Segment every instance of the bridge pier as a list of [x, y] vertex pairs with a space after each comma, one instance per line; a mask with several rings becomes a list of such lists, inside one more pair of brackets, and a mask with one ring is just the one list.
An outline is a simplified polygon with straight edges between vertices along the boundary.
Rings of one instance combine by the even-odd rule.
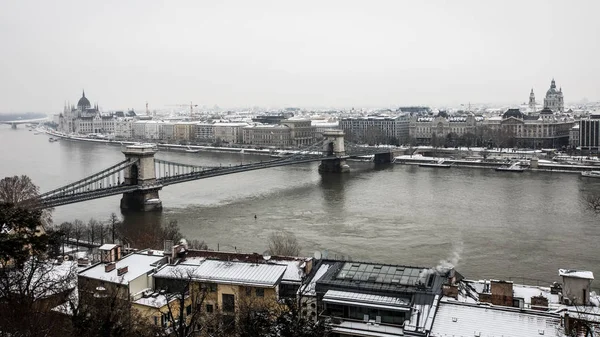
[[346, 162], [346, 155], [344, 145], [344, 132], [341, 130], [327, 130], [322, 133], [325, 140], [323, 147], [323, 154], [327, 156], [334, 156], [338, 158], [322, 160], [318, 169], [320, 173], [342, 173], [349, 172], [350, 168]]
[[159, 191], [163, 185], [157, 184], [154, 160], [154, 156], [156, 149], [154, 145], [146, 144], [132, 145], [121, 148], [125, 157], [136, 162], [124, 171], [124, 183], [127, 185], [136, 185], [140, 188], [131, 192], [124, 193], [120, 204], [121, 210], [150, 211], [162, 211], [162, 203], [159, 197]]
[[375, 154], [374, 157], [373, 162], [376, 164], [386, 164], [391, 163], [393, 162], [395, 157], [395, 153], [391, 151], [390, 152], [382, 153]]

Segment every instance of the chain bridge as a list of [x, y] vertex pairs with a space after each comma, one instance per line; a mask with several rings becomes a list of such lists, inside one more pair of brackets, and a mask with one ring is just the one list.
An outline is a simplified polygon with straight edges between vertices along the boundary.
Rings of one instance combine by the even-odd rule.
[[375, 163], [391, 163], [395, 155], [392, 149], [386, 148], [361, 147], [344, 141], [344, 133], [340, 130], [330, 130], [323, 133], [323, 139], [314, 144], [288, 155], [265, 161], [236, 165], [202, 166], [184, 164], [153, 158], [158, 148], [153, 144], [140, 144], [124, 146], [122, 150], [125, 160], [101, 171], [77, 181], [42, 194], [36, 200], [35, 204], [37, 208], [43, 209], [121, 194], [121, 208], [144, 211], [161, 210], [162, 206], [158, 192], [165, 186], [224, 175], [310, 162], [320, 161], [319, 172], [341, 173], [350, 171], [345, 159], [356, 157], [371, 157]]

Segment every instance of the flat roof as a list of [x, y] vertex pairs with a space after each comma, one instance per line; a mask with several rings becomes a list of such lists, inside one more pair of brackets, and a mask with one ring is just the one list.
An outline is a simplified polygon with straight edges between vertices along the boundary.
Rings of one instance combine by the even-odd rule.
[[368, 294], [356, 292], [352, 292], [333, 290], [328, 290], [323, 297], [323, 302], [333, 303], [363, 307], [372, 307], [395, 311], [406, 311], [410, 310], [410, 306], [411, 300], [406, 298], [387, 296]]
[[[157, 267], [152, 265], [164, 258], [163, 256], [151, 255], [139, 253], [134, 253], [124, 257], [120, 260], [116, 261], [116, 266], [111, 272], [105, 272], [105, 263], [100, 263], [80, 272], [79, 276], [116, 283], [126, 284], [142, 275], [147, 273]], [[124, 267], [128, 267], [128, 271], [124, 274], [120, 276], [117, 275], [117, 270]]]
[[476, 305], [453, 302], [449, 302], [442, 300], [439, 305], [433, 324], [430, 336], [434, 337], [451, 336], [487, 336], [491, 337], [510, 336], [537, 336], [541, 335], [552, 336], [557, 336], [560, 331], [560, 318], [556, 315], [532, 311], [523, 312], [518, 309], [510, 308], [500, 308], [487, 305]]
[[118, 246], [115, 244], [104, 244], [97, 249], [102, 250], [110, 250]]
[[243, 262], [222, 261], [214, 260], [205, 260], [200, 263], [192, 264], [188, 264], [170, 265], [163, 268], [155, 274], [156, 277], [173, 278], [191, 277], [195, 280], [209, 282], [248, 285], [267, 287], [274, 287], [281, 279], [287, 268], [285, 265], [271, 264], [258, 264]]
[[565, 277], [569, 277], [587, 279], [593, 280], [594, 279], [593, 272], [589, 271], [580, 270], [568, 269], [559, 269], [559, 276]]

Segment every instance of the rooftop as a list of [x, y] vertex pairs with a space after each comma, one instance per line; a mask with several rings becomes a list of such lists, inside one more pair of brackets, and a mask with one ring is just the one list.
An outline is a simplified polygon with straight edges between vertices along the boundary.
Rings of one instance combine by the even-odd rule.
[[556, 315], [533, 311], [521, 311], [517, 309], [496, 307], [485, 305], [468, 304], [442, 300], [439, 305], [433, 324], [430, 336], [436, 337], [449, 336], [484, 336], [488, 337], [515, 336], [538, 336], [542, 335], [553, 336], [559, 336], [560, 318]]
[[271, 264], [258, 264], [242, 262], [207, 260], [194, 264], [167, 265], [156, 273], [155, 277], [172, 278], [191, 277], [196, 280], [200, 281], [221, 283], [250, 285], [266, 287], [274, 287], [282, 278], [287, 268], [285, 265]]
[[593, 272], [589, 271], [578, 270], [568, 269], [559, 269], [559, 276], [564, 277], [569, 277], [587, 279], [593, 280], [594, 279]]
[[370, 307], [396, 311], [406, 311], [410, 310], [410, 304], [411, 300], [409, 298], [405, 298], [386, 296], [367, 294], [355, 292], [351, 292], [332, 290], [328, 290], [324, 296], [322, 301], [326, 302], [347, 305], [365, 307]]
[[[157, 263], [163, 259], [163, 256], [151, 255], [139, 253], [134, 253], [124, 257], [120, 260], [116, 261], [116, 265], [114, 269], [109, 272], [105, 272], [105, 264], [103, 263], [97, 264], [79, 273], [79, 275], [88, 278], [111, 282], [115, 283], [126, 284], [142, 275], [144, 275], [155, 268]], [[124, 274], [120, 276], [117, 275], [119, 268], [128, 267], [128, 271]]]
[[441, 292], [441, 286], [445, 279], [443, 272], [439, 272], [432, 269], [419, 267], [358, 262], [336, 261], [323, 261], [323, 263], [332, 264], [327, 271], [317, 283], [316, 288], [318, 292], [324, 292], [329, 289], [336, 288], [355, 289], [370, 292], [377, 292], [387, 294], [400, 293], [404, 294], [411, 293], [420, 293], [432, 295]]

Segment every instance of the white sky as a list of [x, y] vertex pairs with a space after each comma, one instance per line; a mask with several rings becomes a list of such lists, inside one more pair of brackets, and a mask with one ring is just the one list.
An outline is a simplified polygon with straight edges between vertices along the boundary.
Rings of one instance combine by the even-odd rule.
[[481, 102], [518, 104], [527, 100], [530, 88], [534, 88], [538, 102], [542, 102], [552, 77], [563, 87], [566, 101], [599, 99], [600, 63], [600, 1], [529, 0], [525, 1], [417, 1], [246, 1], [162, 1], [0, 0], [0, 112], [44, 111], [58, 113], [66, 99], [75, 104], [84, 88], [88, 99], [106, 109], [142, 108], [147, 100], [151, 109], [162, 109], [165, 105], [189, 103], [223, 107], [250, 106], [359, 107], [364, 106], [439, 105]]

